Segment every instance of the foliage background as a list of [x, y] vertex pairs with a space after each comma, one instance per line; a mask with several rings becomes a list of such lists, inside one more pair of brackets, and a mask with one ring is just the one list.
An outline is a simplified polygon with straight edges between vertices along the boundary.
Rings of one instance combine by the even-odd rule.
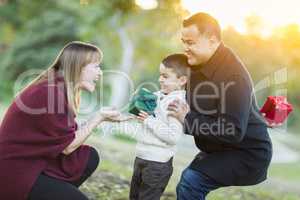
[[[190, 13], [181, 6], [180, 0], [158, 0], [158, 5], [155, 9], [147, 10], [142, 9], [132, 0], [112, 0], [108, 1], [92, 0], [86, 0], [81, 5], [80, 0], [33, 0], [29, 1], [21, 0], [0, 0], [0, 121], [7, 107], [15, 95], [14, 87], [17, 79], [20, 75], [28, 70], [37, 69], [44, 69], [51, 64], [61, 48], [68, 42], [75, 40], [90, 42], [100, 47], [104, 53], [104, 62], [102, 66], [104, 70], [121, 70], [130, 76], [136, 86], [143, 83], [150, 82], [157, 84], [159, 62], [168, 54], [183, 51], [180, 36], [181, 21]], [[247, 67], [253, 79], [256, 86], [265, 81], [269, 82], [269, 86], [256, 91], [259, 104], [262, 105], [268, 95], [273, 95], [287, 91], [288, 100], [294, 105], [294, 112], [290, 115], [287, 125], [289, 135], [281, 135], [280, 144], [284, 144], [300, 155], [300, 136], [299, 132], [300, 126], [300, 86], [299, 82], [300, 68], [300, 34], [299, 25], [290, 24], [274, 29], [271, 35], [265, 37], [260, 34], [261, 25], [259, 17], [253, 15], [246, 19], [247, 32], [242, 34], [233, 27], [226, 27], [223, 31], [224, 42], [238, 54]], [[102, 149], [104, 160], [99, 170], [83, 188], [90, 195], [91, 199], [120, 199], [120, 193], [126, 199], [128, 191], [128, 183], [132, 171], [132, 161], [128, 159], [128, 152], [133, 153], [134, 147], [131, 140], [125, 137], [116, 136], [117, 142], [108, 140], [99, 142], [97, 135], [88, 142]], [[293, 163], [274, 163], [270, 169], [270, 180], [267, 184], [249, 188], [235, 188], [225, 189], [213, 194], [210, 199], [253, 199], [300, 199], [299, 189], [300, 179], [299, 173], [300, 167], [300, 160]], [[174, 199], [174, 192], [176, 184], [180, 176], [180, 171], [192, 160], [193, 153], [179, 152], [175, 162], [178, 168], [167, 191], [171, 192], [170, 199]], [[102, 96], [105, 105], [110, 105], [114, 99], [120, 99], [125, 103], [128, 95], [123, 99], [118, 97], [118, 82], [108, 78], [104, 83]], [[276, 82], [278, 74], [283, 77], [283, 81]], [[284, 157], [288, 156], [289, 151], [285, 151]], [[129, 150], [124, 153], [120, 148]], [[106, 191], [109, 195], [105, 197]], [[273, 145], [277, 148], [277, 143]], [[290, 194], [285, 194], [286, 190]]]
[[[93, 43], [99, 46], [104, 52], [105, 57], [103, 67], [107, 69], [119, 69], [122, 62], [122, 57], [126, 49], [121, 43], [120, 30], [125, 32], [126, 36], [133, 47], [133, 54], [127, 74], [131, 77], [136, 85], [146, 81], [157, 81], [158, 65], [162, 58], [170, 53], [183, 51], [180, 40], [180, 29], [182, 19], [188, 15], [188, 11], [183, 9], [179, 0], [160, 0], [156, 9], [144, 10], [137, 6], [133, 0], [121, 0], [101, 1], [91, 0], [82, 5], [79, 0], [60, 1], [56, 0], [33, 1], [11, 0], [0, 3], [0, 76], [1, 83], [0, 88], [0, 101], [3, 105], [12, 99], [14, 82], [19, 75], [28, 69], [45, 69], [53, 60], [60, 49], [69, 41], [80, 40]], [[267, 95], [274, 95], [279, 88], [287, 89], [288, 100], [293, 103], [295, 110], [289, 119], [288, 127], [296, 132], [300, 129], [298, 121], [300, 117], [299, 106], [300, 98], [299, 93], [300, 87], [297, 81], [300, 69], [300, 33], [298, 25], [292, 24], [275, 29], [272, 35], [266, 38], [259, 35], [260, 19], [256, 16], [250, 16], [245, 22], [248, 30], [246, 34], [241, 34], [232, 27], [227, 27], [223, 32], [224, 42], [229, 46], [239, 55], [248, 68], [255, 83], [267, 78], [274, 80], [274, 74], [278, 69], [286, 68], [288, 73], [288, 79], [280, 85], [273, 84], [269, 87], [257, 92], [258, 99], [261, 106]], [[109, 101], [108, 96], [112, 95], [109, 82], [105, 87], [106, 97], [105, 101]]]

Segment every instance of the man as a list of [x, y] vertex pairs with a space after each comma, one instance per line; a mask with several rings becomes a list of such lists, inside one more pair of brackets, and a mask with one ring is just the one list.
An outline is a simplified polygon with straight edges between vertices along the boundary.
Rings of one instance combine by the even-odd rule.
[[205, 13], [198, 13], [183, 21], [182, 38], [189, 64], [191, 65], [191, 72], [187, 96], [189, 106], [179, 101], [174, 101], [169, 106], [170, 115], [178, 118], [184, 125], [184, 133], [194, 136], [195, 143], [201, 152], [196, 156], [190, 165], [183, 172], [177, 187], [177, 198], [180, 200], [203, 200], [209, 192], [220, 187], [229, 186], [235, 186], [252, 185], [257, 184], [265, 180], [267, 176], [267, 172], [272, 156], [272, 145], [267, 130], [267, 126], [259, 113], [253, 89], [251, 77], [243, 64], [235, 54], [223, 44], [221, 37], [221, 30], [217, 21], [211, 16]]

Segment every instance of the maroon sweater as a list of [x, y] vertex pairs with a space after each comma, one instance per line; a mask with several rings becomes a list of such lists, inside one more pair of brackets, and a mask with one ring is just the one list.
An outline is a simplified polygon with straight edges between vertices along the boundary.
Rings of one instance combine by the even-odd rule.
[[46, 81], [41, 82], [28, 88], [20, 95], [16, 98], [9, 108], [0, 126], [0, 199], [21, 200], [27, 199], [29, 193], [35, 181], [42, 171], [49, 176], [66, 181], [74, 181], [79, 179], [85, 168], [89, 157], [90, 147], [85, 145], [81, 146], [69, 155], [62, 154], [62, 151], [73, 141], [77, 127], [75, 120], [75, 115], [69, 108], [64, 87], [64, 82], [62, 77], [57, 77], [51, 85]]

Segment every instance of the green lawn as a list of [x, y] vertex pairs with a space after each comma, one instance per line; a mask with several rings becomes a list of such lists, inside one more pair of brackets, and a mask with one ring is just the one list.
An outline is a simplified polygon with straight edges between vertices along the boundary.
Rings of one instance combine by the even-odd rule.
[[254, 186], [250, 187], [235, 187], [223, 188], [209, 194], [207, 198], [209, 200], [261, 200], [299, 200], [300, 196], [296, 194], [291, 194], [291, 193], [273, 190], [270, 188], [266, 188], [259, 186]]
[[[284, 181], [294, 182], [298, 182], [300, 183], [300, 162], [295, 162], [297, 163], [279, 164], [272, 164], [269, 171], [269, 175], [270, 177], [274, 177]], [[300, 184], [299, 186], [300, 189]]]
[[[101, 164], [98, 169], [98, 175], [93, 175], [94, 178], [90, 179], [82, 188], [86, 193], [90, 195], [91, 199], [124, 200], [128, 199], [129, 187], [129, 183], [131, 176], [132, 170], [121, 165], [115, 163], [108, 160], [104, 160]], [[207, 198], [209, 200], [300, 200], [300, 195], [298, 194], [286, 191], [280, 191], [275, 188], [261, 184], [260, 185], [247, 187], [232, 187], [222, 188], [210, 193]], [[162, 200], [175, 200], [175, 187], [176, 183], [170, 183], [173, 187], [168, 187]], [[113, 179], [107, 180], [102, 180], [95, 178], [100, 174], [105, 174], [107, 173], [111, 174], [117, 181], [114, 181], [113, 186], [111, 182], [109, 182]], [[117, 188], [113, 193], [106, 190], [104, 190], [111, 187], [115, 187]], [[115, 183], [117, 182], [125, 183], [126, 184]], [[99, 181], [102, 183], [95, 183]]]
[[[300, 194], [297, 188], [299, 186], [300, 176], [300, 163], [296, 163], [294, 164], [272, 164], [270, 168], [268, 181], [255, 186], [245, 187], [230, 187], [222, 188], [210, 193], [207, 198], [209, 200], [300, 200]], [[127, 142], [127, 138], [120, 137], [118, 136], [110, 139], [98, 137], [101, 135], [94, 135], [91, 140], [93, 145], [99, 147], [100, 154], [102, 154], [104, 158], [98, 170], [97, 176], [101, 174], [109, 173], [118, 178], [115, 180], [121, 180], [126, 183], [122, 187], [116, 184], [118, 189], [116, 193], [110, 193], [103, 191], [104, 185], [110, 185], [110, 181], [106, 180], [97, 190], [98, 196], [93, 199], [122, 200], [126, 200], [129, 192], [129, 185], [132, 173], [133, 157], [134, 145], [131, 141]], [[163, 197], [162, 200], [175, 200], [176, 198], [175, 190], [180, 174], [180, 165], [184, 162], [183, 166], [186, 166], [186, 161], [183, 161], [184, 157], [182, 157], [178, 154], [175, 160], [175, 165], [173, 177], [171, 179]], [[91, 191], [89, 184], [96, 184], [91, 181], [85, 186], [84, 191]], [[120, 198], [114, 197], [117, 192]], [[108, 196], [102, 196], [105, 192]]]

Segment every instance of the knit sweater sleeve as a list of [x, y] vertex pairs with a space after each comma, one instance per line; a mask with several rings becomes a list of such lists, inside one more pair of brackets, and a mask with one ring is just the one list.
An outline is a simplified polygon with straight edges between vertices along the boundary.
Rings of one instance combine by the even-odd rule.
[[30, 144], [33, 148], [38, 149], [41, 154], [46, 157], [53, 158], [57, 157], [73, 140], [75, 137], [75, 132], [77, 129], [77, 125], [75, 121], [75, 117], [73, 113], [69, 111], [67, 100], [65, 99], [65, 95], [63, 91], [59, 90], [57, 86], [40, 85], [39, 88], [35, 89], [31, 92], [27, 92], [24, 96], [24, 103], [29, 107], [35, 110], [40, 109], [40, 113], [34, 113], [26, 112], [26, 118], [29, 118], [30, 123], [33, 123], [32, 127], [35, 127], [35, 132], [38, 132], [40, 134], [34, 134], [30, 140]]
[[152, 130], [153, 135], [157, 137], [157, 138], [170, 145], [176, 145], [180, 137], [183, 133], [183, 127], [181, 123], [176, 119], [172, 117], [168, 117], [168, 119], [167, 123], [166, 123], [159, 119], [152, 116], [149, 116], [144, 122], [145, 125]]
[[[167, 106], [162, 106], [168, 104], [173, 101], [176, 100], [186, 101], [185, 98], [185, 93], [180, 92], [178, 93], [174, 93], [167, 96], [162, 100], [160, 100], [159, 105], [157, 109], [158, 114], [156, 117], [152, 116], [150, 116], [146, 119], [144, 121], [144, 125], [150, 129], [151, 129], [152, 134], [160, 140], [170, 145], [176, 145], [180, 137], [183, 133], [183, 125], [176, 118], [169, 116], [168, 117], [168, 113]], [[167, 103], [162, 103], [164, 101]], [[161, 117], [163, 118], [165, 119], [161, 119]]]

